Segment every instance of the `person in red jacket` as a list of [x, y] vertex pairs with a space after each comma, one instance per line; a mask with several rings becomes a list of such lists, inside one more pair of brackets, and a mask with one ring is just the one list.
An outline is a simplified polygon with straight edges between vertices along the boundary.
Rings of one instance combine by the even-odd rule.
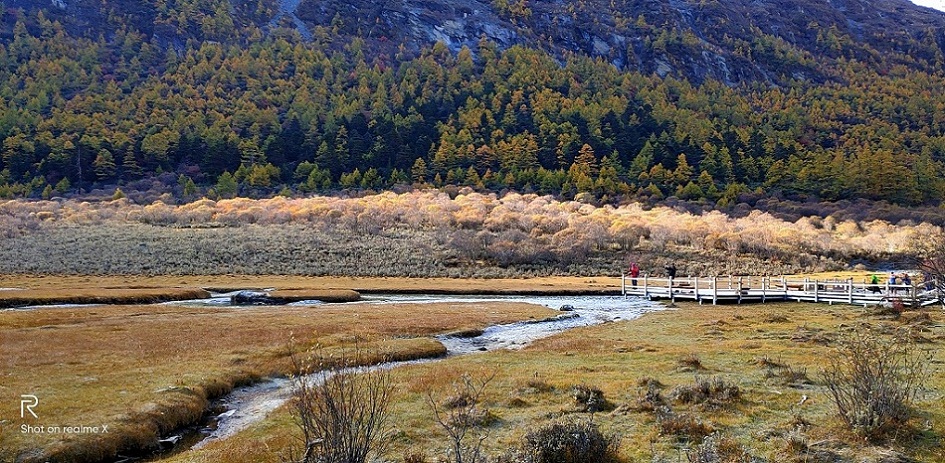
[[631, 282], [633, 286], [637, 286], [637, 279], [640, 272], [640, 268], [636, 262], [631, 262], [629, 269], [629, 273], [631, 278]]

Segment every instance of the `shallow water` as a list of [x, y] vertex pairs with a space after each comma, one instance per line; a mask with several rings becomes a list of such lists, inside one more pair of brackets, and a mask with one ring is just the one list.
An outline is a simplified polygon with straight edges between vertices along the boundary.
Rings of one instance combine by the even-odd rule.
[[395, 295], [366, 295], [363, 301], [375, 303], [426, 303], [449, 302], [481, 303], [492, 302], [521, 302], [541, 305], [557, 310], [565, 306], [572, 306], [574, 311], [564, 312], [556, 319], [537, 322], [528, 321], [502, 325], [496, 325], [486, 328], [482, 335], [471, 338], [440, 336], [436, 338], [447, 347], [448, 354], [452, 355], [504, 348], [515, 349], [523, 347], [536, 340], [556, 334], [573, 328], [635, 318], [648, 311], [657, 310], [663, 307], [646, 299], [634, 297], [625, 298], [614, 296], [461, 296]]
[[[438, 340], [447, 348], [448, 356], [462, 355], [485, 351], [522, 348], [532, 342], [573, 328], [635, 318], [647, 312], [663, 309], [660, 305], [642, 298], [609, 296], [458, 296], [426, 295], [371, 295], [363, 297], [361, 303], [383, 304], [390, 303], [433, 303], [452, 302], [456, 303], [521, 302], [541, 305], [558, 310], [563, 306], [573, 306], [573, 311], [564, 312], [550, 319], [489, 326], [481, 335], [473, 337], [438, 336]], [[236, 389], [219, 402], [227, 410], [216, 417], [216, 429], [191, 448], [199, 448], [213, 441], [229, 437], [263, 419], [271, 412], [288, 401], [292, 392], [292, 381], [282, 378], [275, 378], [250, 386]], [[392, 362], [374, 366], [369, 369], [390, 369], [405, 365], [438, 361], [443, 359]], [[310, 381], [318, 381], [322, 374], [318, 372], [310, 377]]]

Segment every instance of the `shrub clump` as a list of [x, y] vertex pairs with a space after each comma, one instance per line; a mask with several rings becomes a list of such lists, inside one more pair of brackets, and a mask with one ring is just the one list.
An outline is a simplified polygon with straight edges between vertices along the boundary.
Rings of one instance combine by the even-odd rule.
[[711, 378], [696, 378], [695, 383], [688, 385], [681, 385], [674, 388], [670, 393], [671, 398], [676, 402], [688, 404], [704, 404], [712, 407], [721, 406], [739, 400], [741, 392], [740, 389], [736, 384], [727, 382], [722, 377], [713, 377]]
[[679, 439], [695, 440], [712, 434], [715, 430], [711, 424], [705, 422], [693, 415], [685, 413], [679, 414], [673, 412], [666, 407], [658, 412], [657, 421], [661, 435], [668, 436], [673, 436]]
[[693, 353], [689, 353], [679, 358], [677, 362], [680, 370], [685, 371], [692, 371], [703, 370], [704, 368], [700, 358], [697, 354]]
[[609, 409], [610, 405], [604, 396], [603, 392], [599, 389], [584, 385], [577, 385], [572, 390], [576, 405], [584, 412], [593, 413]]
[[565, 421], [549, 423], [527, 432], [517, 448], [498, 458], [497, 463], [612, 463], [618, 461], [617, 448], [617, 440], [615, 436], [604, 434], [595, 423], [588, 421]]
[[913, 339], [905, 332], [900, 332], [893, 336], [884, 338], [866, 328], [860, 328], [849, 333], [838, 341], [837, 346], [828, 358], [828, 364], [822, 372], [824, 380], [839, 416], [850, 429], [871, 441], [881, 440], [890, 435], [904, 430], [912, 416], [912, 406], [928, 376], [929, 355], [920, 353]]
[[689, 463], [750, 463], [754, 461], [751, 455], [743, 446], [733, 439], [718, 433], [715, 433], [705, 437], [702, 443], [687, 453], [687, 459]]

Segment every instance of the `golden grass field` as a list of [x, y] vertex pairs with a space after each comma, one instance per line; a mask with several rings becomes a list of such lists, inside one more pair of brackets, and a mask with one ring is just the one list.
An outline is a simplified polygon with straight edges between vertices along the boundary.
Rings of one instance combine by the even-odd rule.
[[590, 293], [604, 291], [620, 291], [620, 277], [578, 277], [572, 276], [488, 279], [432, 278], [306, 276], [213, 275], [205, 276], [89, 275], [8, 275], [0, 275], [0, 287], [49, 290], [78, 288], [85, 290], [94, 290], [98, 288], [150, 288], [197, 287], [223, 291], [252, 288], [277, 288], [281, 290], [316, 290], [343, 289], [374, 292], [395, 291], [423, 292], [427, 291], [480, 293], [484, 291], [565, 292]]
[[[20, 433], [21, 419], [5, 421], [1, 441], [6, 448], [46, 450], [32, 452], [33, 461], [93, 461], [114, 454], [116, 450], [143, 445], [164, 433], [198, 418], [207, 404], [207, 398], [219, 396], [237, 385], [269, 375], [290, 373], [289, 351], [318, 344], [329, 348], [354, 344], [381, 357], [396, 359], [420, 358], [442, 355], [445, 349], [429, 336], [446, 331], [480, 329], [488, 325], [549, 316], [554, 312], [542, 307], [516, 303], [476, 304], [372, 305], [354, 303], [342, 305], [255, 307], [234, 309], [161, 305], [133, 305], [70, 307], [0, 312], [0, 362], [3, 366], [0, 396], [13, 397], [32, 393], [41, 399], [40, 418], [27, 423], [51, 425], [110, 425], [108, 435], [69, 438]], [[0, 405], [3, 417], [19, 417], [17, 401], [5, 400]]]
[[[513, 445], [525, 430], [549, 420], [564, 417], [590, 419], [589, 414], [578, 412], [570, 389], [577, 384], [600, 388], [613, 408], [592, 416], [603, 430], [619, 435], [621, 455], [628, 462], [686, 462], [686, 450], [699, 443], [682, 437], [663, 434], [653, 412], [639, 409], [639, 401], [645, 391], [640, 379], [651, 378], [663, 384], [661, 391], [674, 413], [694, 417], [762, 461], [806, 462], [825, 461], [910, 461], [945, 462], [941, 437], [945, 429], [945, 409], [941, 401], [945, 378], [941, 345], [945, 340], [945, 316], [939, 311], [908, 313], [898, 321], [867, 314], [862, 307], [817, 305], [801, 303], [774, 304], [714, 307], [680, 303], [678, 309], [650, 313], [639, 319], [579, 329], [539, 341], [520, 351], [499, 351], [453, 358], [433, 363], [394, 369], [397, 395], [392, 421], [396, 424], [396, 438], [388, 460], [400, 461], [405, 451], [424, 453], [430, 462], [444, 455], [446, 443], [424, 401], [428, 390], [441, 399], [450, 394], [450, 384], [466, 372], [480, 378], [496, 373], [484, 400], [499, 420], [488, 428], [488, 450], [498, 454]], [[909, 327], [933, 355], [931, 384], [919, 404], [921, 418], [912, 423], [917, 433], [880, 445], [871, 445], [843, 429], [819, 376], [830, 347], [823, 341], [852, 326], [866, 323], [876, 328]], [[294, 442], [294, 423], [284, 409], [235, 437], [169, 458], [167, 462], [277, 462], [279, 450]], [[675, 403], [668, 397], [675, 386], [691, 384], [699, 377], [719, 377], [741, 388], [741, 400], [719, 408]], [[789, 366], [810, 379], [795, 386], [769, 366], [773, 363]], [[691, 357], [697, 358], [702, 367], [692, 368]]]
[[[487, 448], [495, 454], [514, 444], [525, 430], [547, 420], [564, 417], [590, 418], [576, 408], [571, 389], [578, 384], [601, 389], [613, 408], [593, 415], [596, 424], [620, 437], [621, 454], [626, 461], [685, 461], [685, 452], [695, 441], [662, 433], [655, 413], [640, 408], [641, 378], [651, 377], [664, 385], [660, 391], [675, 414], [688, 415], [728, 437], [756, 457], [789, 461], [881, 461], [890, 455], [904, 455], [919, 461], [945, 461], [941, 438], [945, 425], [945, 408], [940, 404], [945, 383], [941, 345], [945, 340], [945, 316], [938, 310], [909, 313], [897, 320], [873, 315], [861, 307], [791, 303], [713, 307], [682, 303], [675, 309], [648, 314], [639, 319], [578, 329], [536, 342], [523, 350], [483, 353], [395, 369], [396, 395], [392, 421], [398, 427], [388, 460], [399, 462], [404, 451], [421, 452], [434, 462], [446, 446], [423, 399], [428, 391], [441, 398], [450, 393], [450, 384], [466, 372], [479, 377], [497, 374], [487, 390], [486, 403], [498, 420], [488, 428]], [[128, 305], [55, 308], [0, 312], [1, 396], [15, 398], [27, 392], [42, 398], [39, 423], [69, 425], [110, 423], [109, 435], [65, 438], [21, 434], [21, 420], [0, 421], [0, 462], [3, 449], [45, 449], [31, 453], [33, 462], [58, 455], [58, 461], [88, 461], [148, 442], [179, 425], [197, 419], [210, 398], [263, 376], [289, 373], [289, 351], [319, 344], [331, 349], [354, 344], [379, 356], [402, 359], [440, 355], [444, 348], [428, 336], [449, 331], [473, 331], [492, 324], [551, 316], [552, 310], [520, 303], [387, 305], [353, 304], [304, 307], [207, 308], [170, 305]], [[818, 374], [836, 334], [862, 323], [883, 329], [907, 327], [933, 355], [931, 388], [923, 394], [916, 434], [873, 447], [842, 429]], [[225, 276], [203, 277], [48, 277], [0, 276], [0, 287], [95, 292], [94, 288], [284, 288], [295, 291], [353, 289], [381, 291], [404, 290], [606, 291], [619, 288], [619, 278], [566, 277], [495, 280]], [[283, 449], [294, 442], [294, 425], [287, 411], [283, 409], [234, 437], [166, 458], [167, 462], [277, 462]], [[671, 389], [708, 377], [719, 377], [741, 388], [741, 400], [720, 408], [675, 403], [669, 399]], [[810, 383], [796, 387], [785, 382], [773, 362], [807, 374]], [[18, 416], [17, 401], [0, 402], [0, 417]], [[816, 275], [820, 278], [866, 277], [864, 272]]]

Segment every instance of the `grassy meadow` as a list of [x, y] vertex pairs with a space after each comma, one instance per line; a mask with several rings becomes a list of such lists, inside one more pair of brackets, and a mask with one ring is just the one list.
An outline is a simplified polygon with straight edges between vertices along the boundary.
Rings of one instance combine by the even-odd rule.
[[[730, 459], [710, 461], [861, 462], [915, 461], [934, 462], [945, 459], [942, 437], [945, 421], [941, 392], [945, 386], [945, 357], [940, 348], [945, 339], [945, 315], [938, 311], [908, 312], [898, 319], [869, 313], [861, 307], [782, 303], [777, 304], [710, 307], [682, 303], [675, 309], [646, 314], [640, 319], [577, 329], [539, 341], [521, 351], [495, 351], [395, 369], [396, 396], [392, 420], [397, 429], [387, 461], [405, 461], [407, 456], [433, 462], [444, 456], [447, 443], [425, 400], [428, 392], [445, 402], [452, 392], [451, 385], [464, 373], [480, 379], [495, 374], [483, 399], [493, 419], [485, 428], [487, 449], [494, 456], [515, 445], [526, 431], [549, 421], [567, 419], [595, 421], [604, 431], [618, 435], [621, 458], [628, 462], [684, 462], [706, 433], [716, 433]], [[932, 353], [930, 382], [921, 395], [916, 417], [901, 434], [883, 442], [871, 444], [842, 426], [819, 373], [838, 336], [856, 326], [867, 326], [883, 334], [904, 327], [919, 341], [922, 349]], [[231, 438], [169, 458], [167, 462], [278, 462], [280, 451], [294, 442], [295, 426], [287, 410], [281, 409], [259, 424]], [[686, 393], [698, 381], [719, 381], [735, 392], [714, 401], [685, 403]], [[574, 391], [579, 385], [601, 390], [608, 404], [593, 416], [576, 403]]]
[[[318, 344], [328, 353], [355, 345], [375, 357], [361, 359], [368, 364], [386, 359], [426, 358], [444, 354], [444, 347], [429, 336], [444, 332], [480, 329], [493, 324], [548, 317], [556, 312], [542, 307], [518, 303], [474, 304], [371, 305], [354, 303], [340, 305], [216, 308], [169, 305], [112, 305], [0, 311], [0, 361], [3, 373], [0, 394], [10, 397], [31, 393], [41, 398], [40, 418], [25, 423], [53, 425], [110, 425], [108, 434], [64, 437], [20, 432], [21, 419], [4, 421], [0, 448], [8, 449], [30, 461], [97, 461], [123, 450], [150, 445], [156, 437], [199, 418], [212, 397], [220, 396], [234, 387], [271, 375], [284, 375], [291, 372], [290, 353]], [[2, 401], [2, 417], [18, 417], [18, 402]]]

